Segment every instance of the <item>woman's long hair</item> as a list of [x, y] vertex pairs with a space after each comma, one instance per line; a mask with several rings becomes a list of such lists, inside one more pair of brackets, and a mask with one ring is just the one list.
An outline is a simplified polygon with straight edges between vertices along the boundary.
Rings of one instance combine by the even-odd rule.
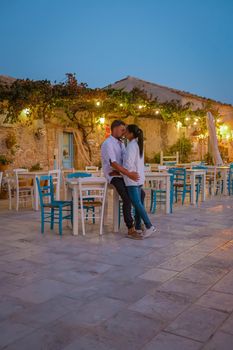
[[141, 158], [143, 155], [143, 146], [144, 140], [142, 128], [141, 130], [137, 125], [133, 124], [131, 124], [127, 126], [127, 130], [131, 133], [133, 134], [134, 138], [136, 138], [138, 139], [138, 143], [140, 156]]

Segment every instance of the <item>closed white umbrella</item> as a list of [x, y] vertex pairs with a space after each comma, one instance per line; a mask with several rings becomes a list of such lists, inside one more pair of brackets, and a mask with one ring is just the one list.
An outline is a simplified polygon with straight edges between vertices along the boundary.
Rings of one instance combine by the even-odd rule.
[[215, 123], [213, 116], [211, 112], [207, 112], [207, 116], [206, 118], [209, 135], [210, 146], [211, 150], [211, 154], [215, 165], [223, 165], [223, 161], [220, 154], [218, 146], [218, 142], [217, 137]]

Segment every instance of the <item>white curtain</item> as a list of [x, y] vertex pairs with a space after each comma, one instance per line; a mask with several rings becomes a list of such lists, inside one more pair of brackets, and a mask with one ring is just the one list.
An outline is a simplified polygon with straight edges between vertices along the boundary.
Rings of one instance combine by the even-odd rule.
[[217, 137], [215, 123], [213, 116], [211, 112], [207, 112], [207, 116], [206, 118], [209, 135], [209, 138], [211, 150], [211, 154], [215, 165], [223, 165], [223, 161], [220, 154], [218, 146], [218, 142]]

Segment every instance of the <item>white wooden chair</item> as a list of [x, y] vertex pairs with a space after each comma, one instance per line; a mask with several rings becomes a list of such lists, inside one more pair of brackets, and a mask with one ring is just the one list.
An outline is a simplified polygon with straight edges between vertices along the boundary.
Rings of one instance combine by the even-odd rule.
[[103, 234], [103, 230], [104, 212], [106, 199], [107, 187], [107, 182], [105, 178], [92, 177], [86, 178], [79, 178], [79, 189], [80, 209], [81, 213], [82, 231], [83, 235], [85, 235], [85, 221], [86, 217], [85, 213], [85, 209], [94, 207], [95, 209], [99, 208], [99, 216], [96, 216], [96, 211], [92, 213], [94, 219], [100, 218], [100, 229], [99, 234], [101, 235]]
[[166, 171], [168, 169], [166, 165], [159, 165], [158, 167], [158, 171], [161, 172]]
[[18, 168], [13, 170], [13, 173], [9, 172], [6, 172], [6, 179], [8, 188], [9, 206], [9, 210], [13, 209], [12, 208], [12, 199], [15, 198], [16, 200], [16, 208], [17, 212], [21, 203], [23, 207], [26, 207], [26, 205], [29, 200], [32, 204], [32, 209], [34, 206], [34, 187], [30, 179], [23, 178], [23, 174], [22, 176], [19, 175], [23, 172], [28, 172], [28, 169]]
[[170, 156], [164, 156], [163, 151], [161, 151], [160, 154], [160, 165], [175, 165], [179, 163], [179, 152], [176, 152], [176, 155]]
[[58, 200], [60, 200], [61, 183], [61, 170], [59, 169], [55, 169], [57, 170], [51, 170], [47, 173], [51, 176], [52, 176], [54, 188], [55, 199]]

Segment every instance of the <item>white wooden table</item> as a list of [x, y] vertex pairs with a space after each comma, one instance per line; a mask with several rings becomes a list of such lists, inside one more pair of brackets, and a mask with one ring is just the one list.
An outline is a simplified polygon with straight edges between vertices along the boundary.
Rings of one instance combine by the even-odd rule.
[[206, 170], [204, 169], [186, 169], [186, 173], [190, 176], [191, 184], [191, 204], [195, 205], [196, 203], [196, 178], [197, 176], [201, 176], [201, 200], [204, 201], [206, 200]]
[[[21, 172], [17, 175], [19, 175], [19, 177], [30, 178], [28, 179], [33, 179], [34, 193], [34, 210], [38, 211], [39, 209], [39, 194], [37, 185], [36, 180], [36, 178], [41, 176], [44, 175], [48, 175], [48, 171], [37, 171], [33, 172]], [[57, 185], [56, 191], [57, 190], [59, 190]]]
[[[73, 178], [69, 179], [66, 179], [67, 191], [67, 200], [72, 200], [73, 202], [73, 235], [78, 235], [79, 217], [79, 179], [84, 179], [82, 178]], [[94, 177], [94, 176], [89, 178], [89, 182], [90, 180], [94, 183], [96, 182], [96, 178], [98, 178], [98, 180], [103, 179], [101, 180], [106, 181], [106, 179], [102, 177]]]

